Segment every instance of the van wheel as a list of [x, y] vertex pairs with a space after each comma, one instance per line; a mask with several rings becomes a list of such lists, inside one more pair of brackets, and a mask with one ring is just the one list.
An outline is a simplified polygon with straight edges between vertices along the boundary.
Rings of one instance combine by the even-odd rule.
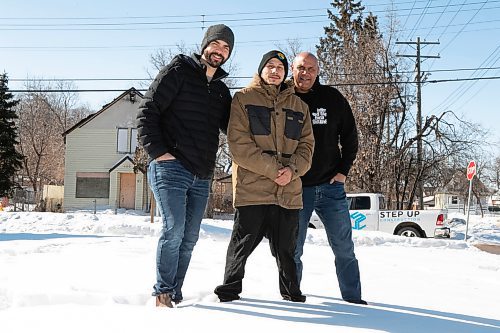
[[413, 227], [411, 227], [407, 226], [409, 227], [404, 227], [400, 229], [397, 233], [397, 235], [408, 237], [422, 237], [422, 235], [420, 231]]

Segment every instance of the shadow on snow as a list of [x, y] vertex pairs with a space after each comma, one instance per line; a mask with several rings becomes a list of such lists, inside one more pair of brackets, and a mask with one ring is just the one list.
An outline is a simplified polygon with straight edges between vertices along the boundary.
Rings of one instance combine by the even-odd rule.
[[450, 332], [459, 333], [472, 332], [476, 333], [499, 332], [500, 326], [500, 321], [486, 318], [415, 308], [379, 303], [372, 303], [368, 306], [348, 304], [339, 299], [327, 297], [310, 295], [309, 296], [325, 300], [320, 304], [294, 303], [282, 301], [272, 301], [244, 298], [240, 301], [218, 305], [195, 304], [196, 307], [211, 310], [229, 312], [237, 314], [294, 322], [301, 322], [313, 324], [346, 327], [354, 327], [378, 330], [394, 333], [441, 332]]

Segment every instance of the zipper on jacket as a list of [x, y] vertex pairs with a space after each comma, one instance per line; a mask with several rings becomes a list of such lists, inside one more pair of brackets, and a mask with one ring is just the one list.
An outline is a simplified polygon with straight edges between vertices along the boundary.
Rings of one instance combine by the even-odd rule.
[[[276, 148], [277, 160], [279, 163], [281, 160], [281, 154], [280, 149], [278, 146], [278, 141], [277, 134], [278, 136], [277, 130], [275, 130], [274, 139], [274, 144]], [[273, 102], [273, 106], [275, 114], [275, 118], [274, 116], [275, 122], [275, 128], [277, 127], [278, 121], [279, 112], [277, 108], [277, 102], [275, 99]]]

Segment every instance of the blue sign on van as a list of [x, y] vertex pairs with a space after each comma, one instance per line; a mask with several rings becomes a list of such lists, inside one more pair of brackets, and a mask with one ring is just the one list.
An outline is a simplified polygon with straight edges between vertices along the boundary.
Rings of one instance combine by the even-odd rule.
[[350, 218], [353, 220], [354, 224], [352, 228], [354, 230], [361, 230], [365, 228], [366, 226], [366, 224], [360, 224], [367, 218], [366, 215], [363, 214], [359, 212], [355, 212], [351, 214], [350, 213]]

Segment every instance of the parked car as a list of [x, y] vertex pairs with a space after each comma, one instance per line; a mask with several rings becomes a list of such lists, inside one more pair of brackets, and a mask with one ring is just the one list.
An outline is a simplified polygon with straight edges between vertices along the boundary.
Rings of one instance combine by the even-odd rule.
[[[450, 229], [445, 226], [445, 215], [443, 211], [437, 210], [384, 210], [384, 199], [382, 194], [372, 193], [360, 193], [358, 194], [347, 194], [348, 198], [352, 228], [355, 230], [370, 230], [387, 232], [396, 235], [411, 237], [424, 237], [450, 238]], [[317, 214], [313, 213], [309, 226], [313, 228], [324, 228]]]

